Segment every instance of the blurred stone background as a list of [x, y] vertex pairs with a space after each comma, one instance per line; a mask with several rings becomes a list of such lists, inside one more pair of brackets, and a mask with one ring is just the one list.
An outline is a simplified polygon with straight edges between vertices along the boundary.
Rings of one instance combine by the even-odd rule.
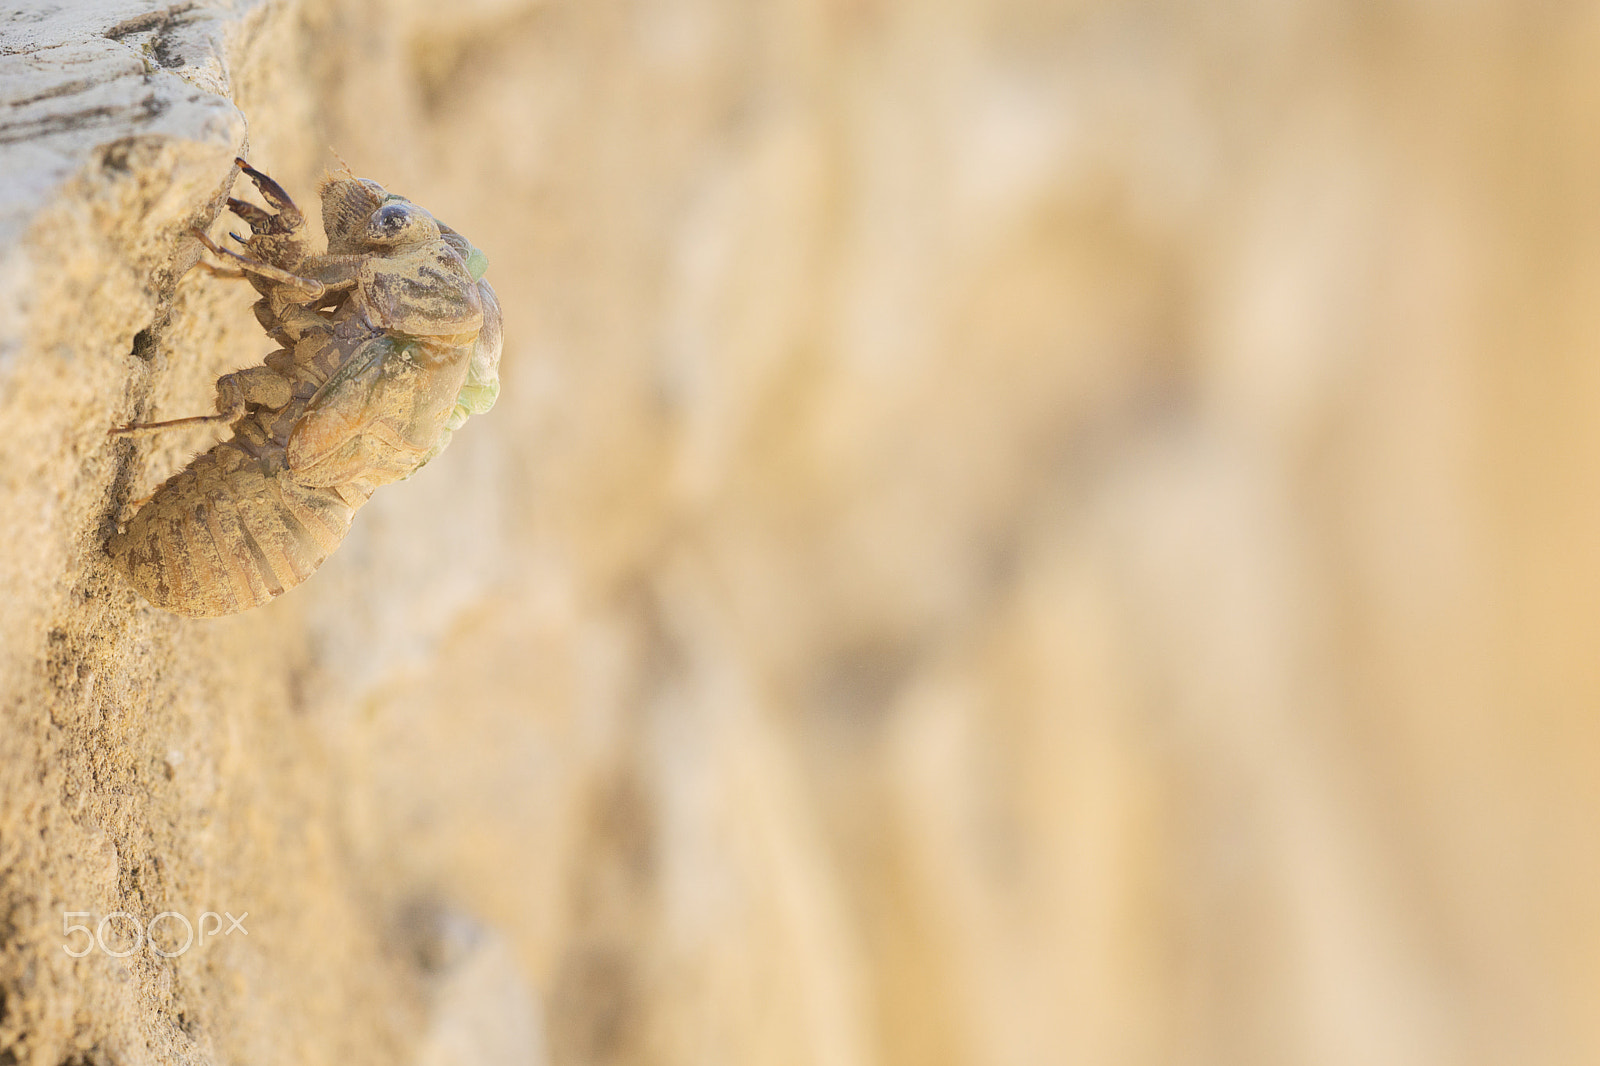
[[[1600, 11], [1583, 4], [1053, 0], [468, 0], [11, 3], [0, 8], [0, 1033], [3, 1065], [442, 1063], [926, 1066], [1591, 1063], [1600, 1059], [1600, 418]], [[382, 490], [322, 572], [270, 607], [219, 621], [182, 620], [146, 606], [110, 568], [100, 546], [118, 518], [213, 437], [107, 442], [112, 423], [206, 411], [215, 378], [268, 352], [241, 287], [194, 271], [190, 224], [213, 225], [239, 151], [308, 203], [335, 158], [428, 206], [487, 250], [508, 326], [501, 401], [417, 479]], [[228, 910], [249, 928], [175, 954], [67, 956], [63, 923]]]

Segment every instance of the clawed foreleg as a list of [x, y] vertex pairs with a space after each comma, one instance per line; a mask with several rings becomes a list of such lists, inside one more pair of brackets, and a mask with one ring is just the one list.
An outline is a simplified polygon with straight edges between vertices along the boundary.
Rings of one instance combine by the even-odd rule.
[[245, 159], [236, 157], [235, 163], [254, 183], [268, 204], [284, 216], [290, 227], [297, 227], [303, 223], [303, 215], [285, 190], [277, 182], [254, 168]]
[[[319, 299], [326, 293], [326, 285], [316, 279], [303, 277], [250, 256], [243, 255], [217, 245], [203, 231], [195, 229], [194, 234], [208, 250], [217, 256], [232, 260], [238, 264], [238, 269], [247, 274], [262, 277], [297, 290], [302, 296], [292, 302], [307, 302]], [[243, 239], [234, 234], [235, 239], [243, 243]]]
[[250, 225], [252, 232], [258, 235], [291, 233], [301, 221], [286, 219], [283, 214], [275, 214], [248, 202], [230, 197], [226, 203], [232, 212]]

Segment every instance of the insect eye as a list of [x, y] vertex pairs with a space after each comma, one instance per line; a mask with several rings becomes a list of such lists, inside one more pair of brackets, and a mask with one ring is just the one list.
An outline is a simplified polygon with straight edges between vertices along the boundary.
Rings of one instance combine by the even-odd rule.
[[410, 204], [392, 203], [381, 208], [372, 216], [369, 228], [371, 236], [380, 241], [391, 241], [401, 237], [411, 228], [416, 216]]

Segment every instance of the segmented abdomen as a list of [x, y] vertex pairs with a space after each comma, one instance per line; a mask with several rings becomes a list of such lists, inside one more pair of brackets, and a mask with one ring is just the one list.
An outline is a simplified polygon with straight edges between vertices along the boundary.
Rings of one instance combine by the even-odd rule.
[[309, 488], [287, 476], [280, 449], [273, 455], [257, 459], [236, 440], [221, 442], [164, 483], [108, 546], [112, 557], [134, 585], [153, 605], [189, 616], [220, 616], [264, 604], [309, 577], [345, 537], [355, 512], [371, 494], [368, 487]]

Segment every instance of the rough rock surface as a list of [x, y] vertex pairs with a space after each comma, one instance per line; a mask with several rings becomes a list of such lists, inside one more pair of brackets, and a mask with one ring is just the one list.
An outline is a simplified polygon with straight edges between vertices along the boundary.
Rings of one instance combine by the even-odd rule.
[[[442, 1064], [1591, 1063], [1598, 1060], [1600, 23], [1577, 7], [1353, 5], [1328, 0], [16, 0], [0, 10], [0, 1066]], [[211, 439], [106, 440], [109, 425], [206, 411], [217, 376], [269, 350], [239, 285], [188, 270], [216, 219], [236, 152], [309, 202], [335, 152], [484, 246], [506, 312], [505, 392], [420, 476], [373, 499], [345, 544], [308, 584], [260, 611], [192, 621], [148, 608], [107, 565], [104, 537], [136, 501]], [[104, 926], [111, 951], [127, 948], [130, 918], [244, 913], [246, 933], [116, 956], [63, 923]]]

